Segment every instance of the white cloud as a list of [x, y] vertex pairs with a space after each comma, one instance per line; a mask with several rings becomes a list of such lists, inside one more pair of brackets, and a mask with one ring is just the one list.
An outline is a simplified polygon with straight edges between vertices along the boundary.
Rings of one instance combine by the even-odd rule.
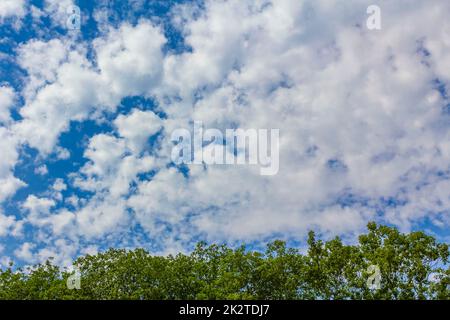
[[2, 0], [0, 3], [0, 22], [2, 22], [4, 18], [15, 17], [21, 18], [26, 14], [25, 1], [26, 0]]
[[[436, 88], [436, 78], [447, 89], [449, 85], [450, 27], [447, 16], [450, 4], [443, 1], [382, 2], [382, 30], [373, 33], [365, 28], [367, 2], [277, 0], [273, 1], [247, 0], [211, 1], [206, 1], [204, 13], [189, 4], [178, 6], [176, 19], [190, 50], [179, 54], [162, 52], [165, 39], [160, 29], [143, 19], [135, 26], [124, 24], [93, 41], [95, 61], [86, 59], [87, 44], [78, 43], [72, 51], [66, 41], [30, 42], [19, 48], [21, 65], [29, 74], [25, 91], [26, 103], [19, 113], [25, 118], [8, 129], [0, 128], [0, 146], [9, 154], [0, 164], [0, 179], [6, 179], [11, 185], [5, 194], [12, 195], [20, 184], [11, 174], [17, 159], [17, 140], [36, 148], [44, 155], [56, 150], [59, 134], [68, 129], [70, 121], [101, 118], [102, 113], [115, 110], [123, 97], [134, 95], [153, 96], [168, 118], [163, 121], [150, 111], [134, 111], [117, 117], [112, 124], [117, 131], [91, 137], [84, 155], [88, 162], [72, 176], [74, 187], [95, 193], [89, 199], [69, 198], [75, 207], [74, 213], [62, 208], [50, 215], [54, 200], [30, 197], [24, 206], [30, 211], [29, 222], [51, 227], [55, 235], [66, 233], [68, 237], [83, 236], [89, 239], [122, 232], [135, 220], [168, 251], [180, 248], [197, 236], [217, 240], [255, 240], [274, 235], [301, 239], [311, 227], [330, 234], [351, 234], [361, 230], [367, 221], [373, 219], [398, 225], [406, 230], [428, 218], [436, 227], [449, 228], [448, 177], [450, 158], [450, 132], [447, 115], [442, 112], [449, 100]], [[241, 166], [189, 166], [189, 177], [166, 165], [170, 162], [170, 135], [162, 136], [161, 148], [154, 157], [146, 153], [145, 145], [149, 138], [161, 129], [166, 133], [176, 128], [187, 127], [192, 120], [201, 120], [208, 128], [280, 128], [280, 171], [275, 177], [261, 177], [257, 168]], [[138, 174], [158, 171], [150, 181], [140, 181]], [[404, 200], [397, 205], [386, 206], [384, 199]], [[48, 51], [48, 63], [40, 63]]]
[[120, 136], [124, 137], [128, 143], [131, 150], [135, 153], [139, 153], [143, 149], [149, 138], [158, 132], [162, 127], [162, 120], [151, 111], [147, 111], [133, 110], [130, 115], [119, 115], [115, 121], [113, 122], [118, 129]]
[[63, 191], [67, 189], [67, 185], [65, 184], [63, 179], [58, 178], [55, 182], [52, 187], [55, 191], [59, 191], [57, 192]]
[[21, 247], [14, 251], [14, 255], [18, 258], [23, 260], [26, 262], [30, 263], [34, 263], [35, 262], [35, 258], [33, 253], [32, 251], [35, 246], [33, 243], [28, 242], [24, 242], [21, 246]]
[[74, 177], [73, 185], [83, 190], [94, 192], [96, 194], [82, 207], [78, 208], [78, 200], [75, 204], [76, 233], [89, 238], [102, 236], [106, 233], [113, 233], [122, 232], [121, 228], [131, 221], [126, 209], [126, 202], [123, 197], [128, 194], [132, 183], [138, 183], [138, 174], [149, 172], [159, 166], [153, 157], [142, 151], [147, 139], [161, 128], [161, 121], [154, 113], [149, 111], [145, 112], [134, 109], [128, 116], [119, 115], [114, 122], [117, 127], [121, 138], [108, 134], [98, 134], [91, 138], [84, 154], [85, 158], [89, 160]]
[[121, 99], [130, 95], [141, 95], [150, 92], [159, 81], [162, 65], [162, 49], [165, 39], [160, 30], [146, 20], [133, 27], [126, 24], [117, 29], [111, 29], [105, 37], [96, 39], [93, 43], [97, 57], [97, 70], [86, 57], [86, 47], [81, 43], [77, 44], [69, 41], [53, 40], [47, 42], [31, 41], [19, 49], [20, 65], [30, 73], [24, 94], [27, 99], [26, 104], [19, 112], [24, 119], [15, 125], [14, 130], [24, 142], [37, 149], [44, 155], [50, 153], [54, 149], [60, 134], [68, 129], [70, 121], [81, 121], [90, 118], [99, 118], [104, 111], [114, 111]]
[[57, 159], [62, 160], [66, 160], [70, 158], [71, 154], [69, 150], [68, 149], [57, 146], [55, 149], [56, 151], [56, 155]]
[[8, 216], [4, 215], [0, 210], [0, 237], [2, 237], [8, 235], [9, 235], [10, 230], [14, 227], [16, 220], [14, 216]]
[[0, 124], [5, 124], [11, 121], [10, 113], [10, 109], [13, 107], [15, 99], [15, 92], [11, 87], [5, 86], [0, 86]]
[[91, 246], [87, 246], [87, 247], [82, 249], [82, 254], [87, 255], [93, 255], [97, 254], [99, 250], [98, 247], [99, 246], [93, 245], [89, 245]]
[[72, 0], [45, 0], [44, 5], [44, 12], [50, 17], [52, 22], [57, 25], [64, 27], [66, 26], [66, 22], [69, 17], [70, 9], [76, 2]]
[[[250, 169], [228, 167], [199, 170], [189, 179], [184, 179], [181, 174], [160, 172], [152, 181], [141, 184], [137, 196], [131, 198], [129, 203], [151, 235], [164, 221], [174, 228], [189, 228], [187, 232], [228, 239], [256, 238], [275, 233], [296, 237], [309, 228], [340, 234], [361, 229], [368, 220], [375, 218], [376, 209], [383, 205], [378, 199], [396, 197], [408, 186], [411, 190], [410, 203], [423, 202], [426, 197], [412, 190], [427, 176], [438, 170], [449, 171], [448, 137], [449, 131], [443, 123], [442, 109], [445, 102], [435, 88], [433, 82], [437, 77], [446, 82], [444, 53], [450, 53], [446, 32], [433, 23], [421, 28], [414, 21], [447, 21], [445, 13], [450, 7], [438, 1], [416, 4], [405, 8], [399, 3], [385, 3], [382, 7], [384, 25], [382, 31], [375, 33], [365, 29], [366, 3], [351, 4], [334, 1], [303, 2], [286, 0], [273, 2], [268, 6], [266, 1], [206, 1], [206, 12], [197, 18], [183, 17], [182, 29], [193, 52], [167, 56], [164, 62], [164, 80], [158, 92], [163, 103], [165, 95], [182, 97], [182, 102], [169, 102], [163, 109], [168, 113], [171, 127], [186, 127], [187, 119], [203, 121], [207, 126], [226, 128], [236, 123], [240, 128], [281, 128], [280, 174], [267, 180]], [[404, 226], [425, 218], [424, 214], [412, 214], [408, 206], [400, 206], [395, 210], [404, 213], [384, 216], [385, 220]], [[369, 200], [369, 208], [356, 204], [349, 208], [336, 205], [336, 200], [348, 194]], [[422, 39], [425, 47], [429, 42], [438, 54], [425, 56], [419, 52]], [[427, 218], [448, 221], [448, 215], [428, 210]], [[340, 164], [340, 169], [330, 167], [332, 162]], [[449, 197], [444, 191], [439, 197]]]
[[40, 89], [34, 98], [27, 102], [25, 106], [20, 110], [23, 119], [15, 125], [14, 129], [21, 138], [32, 147], [36, 148], [44, 154], [52, 153], [60, 133], [67, 130], [71, 120], [83, 120], [87, 118], [93, 107], [100, 105], [110, 105], [109, 97], [103, 96], [99, 75], [90, 69], [90, 63], [77, 50], [69, 54], [68, 61], [60, 65], [57, 72], [57, 81], [47, 85]]
[[20, 66], [27, 71], [28, 75], [26, 86], [23, 94], [27, 100], [33, 99], [38, 90], [47, 84], [56, 81], [57, 73], [58, 68], [65, 59], [67, 59], [69, 47], [69, 43], [59, 39], [53, 39], [47, 42], [33, 39], [19, 46], [17, 50], [17, 60]]
[[[66, 210], [61, 210], [57, 212], [51, 212], [56, 203], [54, 199], [44, 198], [40, 198], [30, 194], [22, 206], [24, 210], [28, 213], [25, 218], [25, 222], [29, 223], [35, 227], [42, 228], [49, 226], [51, 227], [51, 232], [52, 236], [58, 236], [64, 233], [67, 236], [73, 233], [74, 229], [73, 225], [75, 217], [73, 213]], [[37, 237], [41, 239], [41, 240], [47, 238], [48, 236], [41, 232], [37, 232]], [[60, 189], [65, 187], [58, 182], [58, 181], [54, 184], [53, 188]], [[56, 197], [59, 201], [58, 197]]]
[[49, 217], [47, 222], [52, 226], [53, 235], [59, 236], [60, 235], [64, 232], [69, 233], [74, 230], [68, 230], [68, 228], [73, 228], [73, 224], [75, 217], [73, 213], [66, 210], [65, 210], [60, 211], [60, 212]]
[[128, 224], [129, 218], [126, 212], [123, 199], [118, 201], [98, 198], [92, 200], [83, 208], [76, 213], [76, 220], [79, 234], [89, 239], [102, 236], [109, 233], [115, 233]]
[[81, 170], [82, 173], [88, 176], [97, 176], [101, 177], [115, 173], [118, 165], [120, 165], [120, 160], [125, 156], [126, 149], [124, 141], [109, 135], [104, 134], [100, 134], [91, 138], [88, 146], [84, 154], [86, 158], [91, 159], [91, 162], [85, 165]]
[[19, 179], [15, 178], [12, 171], [18, 160], [17, 142], [17, 138], [13, 135], [9, 129], [0, 126], [0, 150], [2, 151], [2, 155], [0, 159], [0, 203], [11, 196], [21, 187], [25, 186], [25, 183]]
[[77, 244], [63, 239], [58, 239], [51, 245], [41, 249], [36, 253], [36, 257], [38, 261], [45, 261], [49, 259], [49, 258], [53, 258], [53, 262], [54, 264], [66, 267], [72, 266], [73, 261], [73, 257], [74, 257], [77, 251]]
[[42, 165], [36, 168], [34, 171], [35, 174], [41, 175], [43, 176], [48, 174], [48, 169], [46, 165], [44, 165], [46, 164]]
[[160, 29], [145, 20], [134, 27], [125, 23], [118, 29], [110, 29], [106, 37], [95, 39], [94, 44], [97, 56], [98, 65], [105, 80], [108, 84], [109, 89], [114, 93], [121, 96], [132, 95], [141, 95], [151, 91], [155, 85], [159, 82], [162, 70], [162, 60], [163, 58], [161, 48], [166, 41]]
[[63, 196], [62, 191], [68, 190], [67, 189], [67, 185], [65, 184], [63, 179], [59, 178], [57, 178], [51, 187], [53, 192], [52, 197], [56, 200], [61, 201], [63, 200]]

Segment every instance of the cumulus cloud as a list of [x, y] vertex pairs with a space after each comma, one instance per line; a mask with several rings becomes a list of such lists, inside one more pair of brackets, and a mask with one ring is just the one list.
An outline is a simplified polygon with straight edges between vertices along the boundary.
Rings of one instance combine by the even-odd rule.
[[25, 2], [25, 0], [2, 0], [0, 3], [0, 19], [1, 23], [5, 18], [14, 17], [22, 18], [26, 13]]
[[[191, 3], [176, 6], [172, 11], [173, 23], [179, 30], [188, 49], [182, 52], [163, 51], [167, 41], [161, 28], [146, 19], [134, 24], [125, 23], [115, 28], [103, 26], [100, 35], [90, 43], [73, 43], [71, 39], [32, 40], [18, 47], [18, 62], [27, 73], [24, 91], [25, 104], [20, 110], [21, 119], [0, 130], [0, 146], [9, 155], [0, 162], [1, 198], [9, 197], [23, 184], [11, 174], [18, 159], [17, 148], [24, 143], [37, 149], [43, 158], [55, 151], [62, 160], [69, 157], [57, 143], [61, 133], [67, 131], [71, 122], [88, 120], [109, 121], [103, 114], [113, 114], [124, 97], [134, 96], [151, 97], [166, 116], [164, 120], [151, 111], [134, 109], [113, 117], [109, 131], [90, 136], [83, 154], [86, 161], [66, 182], [58, 181], [51, 188], [58, 194], [52, 199], [30, 195], [22, 207], [28, 212], [27, 221], [41, 228], [50, 226], [54, 237], [62, 242], [36, 257], [44, 257], [64, 249], [72, 253], [76, 245], [59, 238], [65, 235], [74, 241], [77, 236], [91, 240], [115, 233], [118, 239], [137, 224], [167, 252], [186, 247], [193, 239], [254, 241], [272, 236], [301, 239], [311, 227], [331, 235], [351, 235], [361, 230], [368, 220], [392, 223], [406, 230], [426, 220], [439, 228], [448, 228], [450, 138], [448, 107], [450, 27], [446, 14], [450, 5], [442, 1], [382, 1], [382, 30], [370, 31], [365, 26], [368, 1], [210, 0], [201, 8]], [[193, 121], [202, 121], [207, 128], [280, 128], [280, 170], [276, 176], [263, 177], [255, 166], [223, 166], [191, 165], [181, 170], [170, 162], [170, 133], [176, 128], [188, 128]], [[9, 122], [11, 101], [0, 105], [0, 121]], [[16, 254], [29, 259], [31, 247], [26, 245]], [[56, 4], [47, 0], [47, 10], [58, 12]], [[72, 208], [56, 207], [58, 201], [71, 204]], [[149, 140], [158, 138], [158, 144], [149, 150]], [[68, 191], [69, 197], [64, 200], [61, 191]]]
[[[114, 111], [122, 98], [131, 95], [140, 95], [149, 93], [157, 82], [161, 71], [162, 49], [165, 39], [160, 30], [149, 22], [145, 21], [134, 27], [125, 24], [118, 29], [113, 29], [104, 37], [96, 39], [93, 43], [97, 57], [97, 67], [86, 56], [86, 47], [81, 44], [76, 45], [69, 40], [64, 41], [56, 39], [45, 42], [32, 40], [19, 48], [19, 63], [29, 74], [25, 93], [28, 98], [26, 104], [20, 111], [23, 120], [16, 124], [14, 129], [22, 140], [44, 154], [51, 153], [56, 146], [59, 135], [68, 129], [69, 121], [80, 121], [101, 116], [102, 111]], [[49, 54], [51, 59], [42, 59]]]
[[[269, 181], [245, 171], [232, 180], [234, 168], [229, 168], [220, 179], [212, 176], [221, 171], [210, 168], [186, 183], [192, 199], [203, 193], [193, 186], [203, 181], [205, 187], [217, 191], [228, 190], [220, 198], [224, 204], [228, 195], [231, 204], [234, 194], [247, 195], [249, 202], [241, 201], [236, 206], [226, 205], [200, 217], [202, 231], [215, 236], [218, 230], [224, 232], [223, 238], [249, 236], [255, 228], [255, 236], [277, 232], [295, 233], [314, 226], [338, 233], [361, 228], [368, 219], [373, 218], [382, 198], [397, 197], [405, 187], [421, 185], [424, 177], [438, 170], [448, 171], [447, 141], [448, 131], [442, 127], [444, 99], [433, 84], [436, 78], [446, 81], [431, 66], [442, 57], [423, 54], [423, 47], [429, 42], [439, 46], [438, 52], [448, 52], [445, 35], [437, 25], [422, 29], [413, 23], [419, 19], [445, 21], [445, 9], [437, 2], [420, 3], [405, 10], [396, 10], [401, 3], [384, 3], [383, 10], [386, 17], [383, 31], [374, 33], [364, 28], [366, 3], [339, 6], [324, 1], [310, 2], [279, 1], [271, 3], [264, 1], [208, 1], [205, 13], [198, 18], [186, 18], [183, 25], [187, 42], [192, 48], [192, 52], [166, 57], [164, 92], [175, 93], [194, 103], [167, 106], [170, 116], [176, 119], [183, 115], [219, 128], [235, 123], [244, 128], [281, 128], [280, 173]], [[370, 198], [372, 206], [362, 209], [358, 206], [349, 210], [335, 205], [340, 199], [354, 195], [363, 200]], [[416, 220], [417, 216], [406, 214], [408, 207], [399, 205], [396, 210], [404, 213], [401, 219], [393, 220], [390, 215], [385, 216], [386, 221], [405, 226]], [[339, 220], [331, 217], [351, 214], [355, 218]], [[193, 200], [190, 204], [193, 212], [200, 209]], [[437, 212], [428, 212], [427, 217], [443, 215]], [[201, 98], [191, 99], [199, 89]], [[206, 196], [210, 203], [217, 201], [213, 196]], [[412, 197], [408, 201], [418, 202], [420, 198]], [[223, 222], [220, 214], [225, 211]], [[345, 229], [341, 221], [347, 221]]]
[[33, 195], [29, 195], [23, 205], [23, 209], [28, 213], [27, 217], [27, 221], [35, 225], [45, 225], [45, 218], [50, 215], [50, 209], [56, 205], [55, 201], [51, 199], [47, 198], [40, 198]]
[[164, 44], [166, 40], [160, 29], [154, 26], [150, 23], [144, 21], [134, 27], [127, 24], [122, 25], [119, 29], [110, 29], [106, 37], [95, 39], [94, 44], [97, 54], [98, 66], [101, 70], [101, 72], [113, 93], [123, 96], [128, 95], [141, 95], [151, 91], [152, 88], [158, 83], [162, 70], [162, 53], [161, 48]]
[[71, 0], [45, 0], [44, 5], [43, 11], [50, 17], [54, 25], [66, 27], [65, 26], [71, 12], [71, 8], [75, 5], [75, 1]]
[[24, 242], [21, 246], [20, 248], [16, 249], [14, 253], [16, 257], [25, 261], [26, 262], [31, 263], [35, 262], [35, 259], [32, 250], [35, 246], [35, 245], [29, 242]]
[[0, 86], [0, 124], [5, 124], [11, 121], [10, 113], [10, 109], [13, 107], [15, 98], [15, 92], [11, 87], [5, 86]]
[[48, 169], [46, 165], [42, 165], [38, 167], [34, 170], [34, 173], [39, 175], [43, 175], [43, 176], [48, 174]]
[[17, 139], [13, 133], [7, 128], [0, 126], [0, 150], [2, 151], [2, 155], [0, 161], [0, 203], [11, 196], [21, 187], [25, 186], [24, 182], [14, 176], [13, 171], [15, 165], [16, 165], [19, 156], [17, 148]]
[[[81, 168], [79, 174], [74, 178], [74, 183], [79, 189], [90, 191], [96, 194], [84, 207], [75, 212], [78, 230], [79, 234], [89, 237], [97, 237], [109, 232], [114, 232], [130, 220], [126, 207], [125, 196], [130, 193], [131, 184], [139, 183], [138, 175], [155, 169], [159, 166], [154, 158], [146, 153], [141, 155], [142, 148], [148, 138], [161, 127], [160, 120], [151, 112], [144, 112], [135, 110], [128, 116], [120, 116], [114, 121], [122, 138], [118, 138], [111, 135], [101, 134], [95, 136], [91, 139], [84, 155], [90, 160]], [[144, 128], [145, 122], [148, 126]]]
[[27, 77], [26, 88], [23, 93], [23, 94], [28, 101], [34, 98], [38, 90], [47, 84], [56, 81], [56, 79], [58, 68], [65, 59], [67, 59], [69, 47], [68, 43], [59, 39], [53, 39], [49, 41], [33, 40], [33, 39], [21, 45], [17, 48], [17, 61], [21, 68], [27, 71], [28, 79]]
[[129, 116], [119, 115], [114, 122], [120, 135], [125, 138], [129, 145], [129, 148], [135, 153], [139, 153], [144, 147], [148, 141], [148, 139], [159, 131], [162, 127], [162, 120], [151, 111], [146, 111], [134, 110]]
[[7, 216], [0, 212], [0, 237], [2, 237], [8, 235], [12, 228], [14, 227], [16, 220], [14, 216]]
[[[448, 220], [448, 210], [444, 210], [448, 192], [436, 192], [435, 185], [447, 183], [448, 162], [448, 131], [443, 123], [447, 117], [443, 110], [447, 102], [442, 90], [447, 90], [448, 79], [435, 69], [446, 70], [444, 54], [449, 52], [446, 27], [442, 30], [434, 24], [422, 29], [413, 22], [419, 20], [444, 21], [447, 6], [439, 2], [421, 3], [405, 8], [398, 3], [384, 3], [383, 8], [384, 26], [382, 31], [375, 33], [365, 29], [365, 3], [339, 5], [323, 1], [310, 2], [304, 1], [206, 1], [205, 12], [192, 16], [192, 10], [181, 8], [183, 14], [181, 27], [191, 51], [178, 55], [170, 55], [165, 58], [164, 77], [159, 93], [162, 101], [165, 95], [180, 96], [181, 100], [174, 103], [170, 100], [164, 107], [169, 116], [166, 127], [186, 127], [186, 119], [199, 120], [214, 128], [225, 128], [236, 125], [242, 128], [281, 128], [280, 173], [268, 180], [250, 169], [233, 167], [200, 169], [192, 167], [189, 178], [172, 170], [163, 170], [150, 181], [141, 184], [136, 195], [128, 201], [141, 223], [153, 234], [164, 231], [164, 222], [178, 236], [181, 227], [186, 234], [202, 234], [212, 239], [254, 239], [272, 234], [296, 237], [312, 227], [333, 234], [345, 234], [362, 229], [368, 220], [375, 219], [395, 224], [406, 230], [416, 223], [429, 219], [442, 227]], [[434, 200], [427, 200], [425, 189], [433, 192]], [[384, 199], [396, 199], [393, 205], [386, 205]], [[444, 89], [436, 87], [436, 78], [444, 84]], [[380, 210], [387, 214], [377, 219]]]

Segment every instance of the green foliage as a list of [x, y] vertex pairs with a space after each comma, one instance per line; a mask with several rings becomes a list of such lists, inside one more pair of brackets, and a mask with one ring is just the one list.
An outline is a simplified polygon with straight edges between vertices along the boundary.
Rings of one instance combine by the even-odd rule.
[[[339, 237], [325, 242], [318, 240], [313, 232], [309, 233], [307, 251], [303, 254], [296, 249], [288, 248], [283, 240], [269, 243], [264, 253], [246, 250], [244, 246], [233, 250], [225, 245], [207, 245], [201, 241], [190, 255], [181, 254], [164, 257], [151, 255], [143, 249], [127, 250], [111, 249], [105, 252], [78, 258], [74, 263], [81, 272], [81, 288], [77, 290], [68, 290], [66, 282], [71, 273], [54, 265], [50, 261], [24, 270], [11, 267], [0, 271], [0, 299], [228, 299], [426, 299], [450, 299], [449, 245], [438, 242], [432, 237], [420, 232], [403, 234], [394, 228], [368, 223], [368, 234], [361, 235], [357, 245], [344, 245]], [[367, 269], [371, 265], [378, 265], [381, 273], [381, 287], [377, 290], [370, 290], [366, 282], [369, 276]]]

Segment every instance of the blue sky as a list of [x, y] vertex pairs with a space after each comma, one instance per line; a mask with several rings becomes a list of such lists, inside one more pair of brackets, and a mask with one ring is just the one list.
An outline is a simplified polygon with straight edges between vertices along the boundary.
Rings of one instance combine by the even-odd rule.
[[[442, 1], [415, 1], [406, 8], [402, 2], [380, 1], [382, 30], [366, 29], [368, 2], [270, 0], [144, 1], [2, 0], [0, 7], [0, 259], [0, 267], [12, 260], [20, 264], [38, 263], [52, 256], [58, 264], [69, 265], [74, 257], [112, 247], [145, 247], [157, 255], [190, 250], [197, 240], [235, 244], [244, 242], [256, 248], [277, 237], [302, 247], [308, 230], [313, 229], [325, 237], [338, 235], [352, 243], [370, 220], [399, 227], [402, 231], [424, 230], [447, 242], [450, 238], [450, 134], [448, 88], [450, 81], [450, 24], [445, 15], [450, 6]], [[276, 176], [262, 177], [250, 166], [175, 166], [170, 159], [170, 133], [177, 128], [189, 128], [193, 121], [202, 121], [206, 127], [223, 129], [230, 128], [280, 129], [280, 171]], [[67, 9], [74, 5], [80, 8], [80, 30], [69, 30]]]

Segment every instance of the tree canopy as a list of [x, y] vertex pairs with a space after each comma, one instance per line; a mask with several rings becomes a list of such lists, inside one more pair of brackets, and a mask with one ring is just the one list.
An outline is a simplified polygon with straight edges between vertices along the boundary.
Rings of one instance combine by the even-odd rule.
[[[449, 246], [422, 232], [401, 233], [395, 228], [369, 223], [367, 233], [359, 236], [358, 244], [346, 245], [337, 237], [328, 241], [319, 240], [313, 231], [309, 232], [307, 252], [288, 247], [284, 241], [275, 241], [268, 244], [264, 252], [248, 250], [243, 246], [233, 249], [225, 245], [209, 245], [200, 241], [192, 253], [165, 256], [155, 256], [140, 248], [132, 250], [112, 249], [98, 254], [79, 257], [74, 263], [80, 272], [80, 289], [69, 289], [66, 280], [74, 274], [67, 269], [56, 266], [50, 261], [27, 268], [16, 268], [12, 265], [0, 271], [0, 299], [450, 299], [450, 287]], [[376, 266], [380, 273], [378, 289], [367, 285], [372, 272], [369, 266]]]

